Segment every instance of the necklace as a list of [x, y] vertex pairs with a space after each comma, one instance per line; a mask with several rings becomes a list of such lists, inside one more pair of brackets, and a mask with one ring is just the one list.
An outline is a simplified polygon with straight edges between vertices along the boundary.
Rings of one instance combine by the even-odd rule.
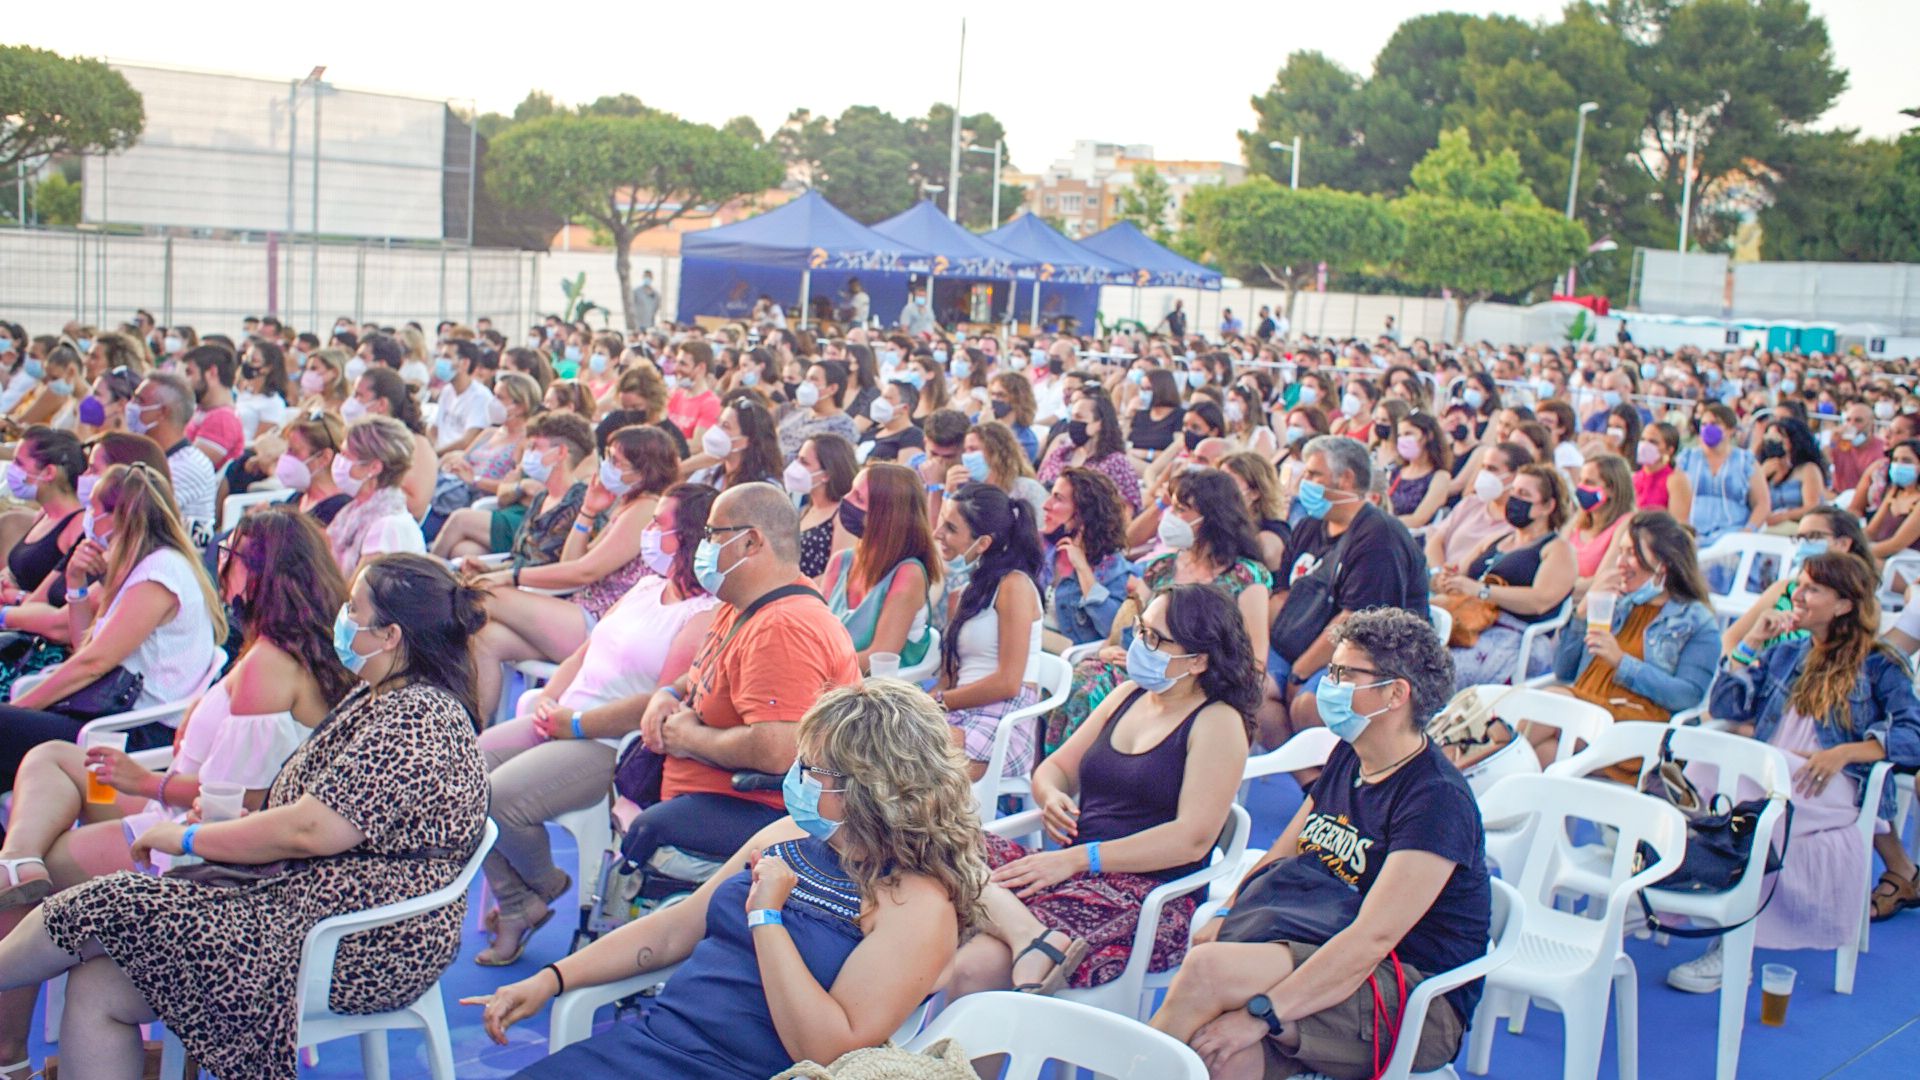
[[1353, 787], [1357, 789], [1365, 783], [1374, 782], [1392, 772], [1426, 750], [1428, 743], [1428, 737], [1423, 731], [1420, 745], [1407, 755], [1387, 766], [1371, 773], [1361, 769], [1353, 781]]

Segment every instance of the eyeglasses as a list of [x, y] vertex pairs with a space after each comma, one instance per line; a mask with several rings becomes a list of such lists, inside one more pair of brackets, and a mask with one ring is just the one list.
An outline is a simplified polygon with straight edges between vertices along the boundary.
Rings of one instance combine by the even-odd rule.
[[[1137, 618], [1133, 627], [1136, 638], [1140, 640], [1150, 649], [1158, 651], [1167, 645], [1179, 645], [1174, 640], [1145, 623], [1143, 619]], [[1172, 658], [1183, 658], [1199, 655], [1195, 653], [1170, 654]]]
[[1365, 675], [1377, 677], [1386, 677], [1386, 674], [1376, 670], [1334, 663], [1327, 666], [1326, 673], [1326, 679], [1341, 684], [1349, 684], [1351, 675]]
[[1796, 534], [1795, 539], [1799, 541], [1830, 541], [1835, 538], [1835, 533], [1815, 530]]
[[[816, 778], [823, 777], [837, 781], [843, 781], [849, 779], [849, 774], [834, 771], [807, 763], [804, 759], [796, 758], [796, 763], [803, 774], [813, 774]], [[831, 793], [836, 794], [843, 793], [847, 790], [847, 786], [829, 788], [823, 784], [821, 789], [822, 793]]]
[[742, 530], [754, 528], [754, 526], [745, 524], [739, 525], [708, 525], [702, 529], [702, 537], [709, 542], [716, 540], [716, 534], [736, 532]]

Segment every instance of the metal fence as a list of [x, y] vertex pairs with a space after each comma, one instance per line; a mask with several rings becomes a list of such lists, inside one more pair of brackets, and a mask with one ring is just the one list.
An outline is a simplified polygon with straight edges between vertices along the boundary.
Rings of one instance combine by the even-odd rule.
[[206, 329], [235, 327], [244, 316], [274, 314], [302, 328], [321, 326], [340, 315], [384, 323], [449, 319], [467, 322], [485, 315], [506, 326], [525, 326], [540, 312], [558, 310], [558, 304], [542, 304], [539, 255], [512, 250], [329, 243], [312, 244], [113, 235], [79, 230], [0, 230], [0, 311], [38, 331], [73, 319], [96, 326], [116, 326], [131, 319], [135, 309], [150, 310], [163, 325], [189, 325]]

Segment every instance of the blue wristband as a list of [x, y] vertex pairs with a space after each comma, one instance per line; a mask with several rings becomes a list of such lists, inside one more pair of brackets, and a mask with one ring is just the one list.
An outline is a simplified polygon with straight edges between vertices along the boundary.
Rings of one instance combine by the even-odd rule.
[[780, 909], [763, 908], [751, 910], [747, 914], [747, 923], [750, 930], [761, 926], [772, 925], [783, 925], [783, 915]]
[[1102, 872], [1102, 862], [1100, 852], [1100, 841], [1095, 841], [1088, 845], [1089, 872], [1097, 874]]
[[571, 720], [571, 731], [574, 739], [578, 740], [582, 740], [586, 738], [582, 728], [580, 714], [576, 711]]
[[181, 843], [183, 854], [187, 856], [195, 856], [194, 845], [195, 835], [201, 826], [198, 822], [187, 826], [183, 832]]
[[0, 606], [0, 629], [6, 628], [7, 620], [9, 613], [14, 609], [11, 607]]
[[1214, 911], [1213, 918], [1219, 919], [1223, 919], [1231, 913], [1231, 907], [1220, 907]]

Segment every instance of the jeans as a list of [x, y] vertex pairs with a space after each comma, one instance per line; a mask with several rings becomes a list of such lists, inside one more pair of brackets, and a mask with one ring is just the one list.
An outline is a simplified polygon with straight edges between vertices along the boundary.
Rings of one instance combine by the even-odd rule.
[[[544, 739], [534, 730], [531, 719], [519, 719], [487, 729], [479, 739], [492, 790], [492, 816], [501, 833], [481, 866], [503, 914], [516, 915], [536, 897], [548, 902], [565, 892], [568, 876], [554, 865], [545, 823], [564, 813], [589, 807], [608, 795], [616, 751], [598, 740]], [[590, 890], [592, 882], [577, 884]]]
[[633, 824], [621, 846], [628, 863], [644, 867], [658, 847], [670, 845], [692, 853], [713, 856], [717, 861], [729, 858], [763, 827], [783, 817], [785, 812], [745, 798], [709, 793], [686, 793], [648, 807]]
[[[57, 713], [0, 705], [0, 793], [10, 792], [18, 768], [29, 751], [43, 742], [75, 740], [85, 723]], [[161, 723], [153, 722], [128, 731], [127, 753], [171, 745], [175, 729]]]

